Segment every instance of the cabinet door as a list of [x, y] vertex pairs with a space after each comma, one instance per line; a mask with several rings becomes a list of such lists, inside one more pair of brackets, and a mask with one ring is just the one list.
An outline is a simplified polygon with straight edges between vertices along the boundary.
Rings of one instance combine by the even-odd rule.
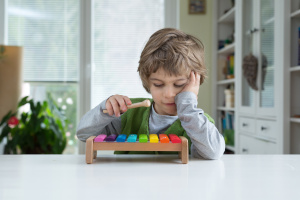
[[268, 115], [274, 116], [274, 110], [275, 104], [274, 99], [274, 73], [275, 69], [274, 54], [274, 26], [275, 22], [274, 7], [274, 0], [264, 0], [259, 2], [259, 24], [258, 39], [259, 43], [258, 50], [259, 55], [258, 88], [258, 94], [257, 99], [258, 105], [257, 114]]
[[[243, 23], [242, 24], [242, 49], [243, 65], [240, 94], [240, 109], [242, 113], [263, 115], [268, 116], [274, 116], [275, 114], [274, 90], [275, 66], [276, 60], [274, 51], [275, 43], [274, 45], [275, 31], [275, 17], [274, 0], [249, 0], [243, 1], [242, 12]], [[254, 58], [250, 59], [246, 62], [243, 60], [248, 56], [253, 55], [257, 60], [257, 68], [254, 67]]]
[[[255, 0], [248, 0], [246, 1], [240, 1], [236, 3], [241, 4], [242, 4], [241, 9], [242, 7], [242, 25], [237, 27], [238, 30], [241, 26], [242, 27], [242, 31], [238, 31], [242, 34], [242, 61], [247, 56], [255, 53], [255, 41], [251, 32], [255, 27], [255, 21], [254, 14], [257, 9], [255, 9]], [[250, 113], [254, 114], [255, 110], [255, 91], [252, 86], [253, 86], [253, 82], [250, 75], [254, 73], [248, 69], [244, 69], [244, 66], [240, 74], [241, 78], [240, 98], [239, 99], [240, 111], [244, 113]]]

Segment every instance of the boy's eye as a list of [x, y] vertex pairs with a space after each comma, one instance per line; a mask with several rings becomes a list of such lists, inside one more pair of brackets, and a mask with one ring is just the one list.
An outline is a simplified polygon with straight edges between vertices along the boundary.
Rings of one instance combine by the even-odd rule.
[[178, 88], [182, 87], [186, 84], [179, 85], [175, 85], [177, 84], [173, 85]]
[[156, 87], [162, 87], [164, 85], [162, 84], [152, 84]]

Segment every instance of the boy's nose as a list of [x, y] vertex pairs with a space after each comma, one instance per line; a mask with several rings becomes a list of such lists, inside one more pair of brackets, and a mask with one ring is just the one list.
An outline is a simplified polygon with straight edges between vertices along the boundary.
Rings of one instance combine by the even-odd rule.
[[176, 94], [175, 90], [174, 90], [170, 88], [166, 88], [164, 92], [164, 97], [167, 98], [172, 98], [176, 96]]

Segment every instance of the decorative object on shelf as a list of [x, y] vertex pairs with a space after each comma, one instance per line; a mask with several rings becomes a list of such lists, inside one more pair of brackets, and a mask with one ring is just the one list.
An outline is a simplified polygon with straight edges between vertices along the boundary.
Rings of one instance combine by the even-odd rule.
[[9, 111], [0, 122], [0, 127], [4, 127], [0, 131], [0, 144], [4, 138], [7, 142], [4, 147], [4, 154], [61, 154], [65, 148], [67, 140], [66, 137], [66, 133], [67, 121], [61, 108], [60, 109], [48, 93], [48, 101], [40, 102], [34, 102], [32, 99], [28, 100], [28, 95], [20, 100], [17, 107], [19, 112], [20, 112], [20, 108], [27, 104], [30, 106], [30, 111], [26, 112], [18, 113], [13, 111]]
[[257, 79], [258, 65], [258, 61], [256, 57], [251, 53], [250, 54], [244, 57], [243, 60], [243, 74], [247, 81], [250, 87], [255, 90], [258, 90], [258, 88], [256, 84]]
[[226, 62], [224, 62], [224, 65], [222, 69], [222, 72], [224, 76], [224, 79], [233, 79], [234, 77], [234, 54], [230, 55], [228, 55], [226, 59]]
[[16, 46], [8, 46], [0, 45], [0, 119], [10, 110], [16, 110], [21, 93], [22, 81], [22, 75], [23, 53], [23, 48]]
[[189, 14], [205, 14], [206, 12], [206, 0], [189, 0]]
[[230, 89], [226, 89], [225, 91], [224, 89], [225, 97], [225, 107], [229, 108], [233, 108], [234, 106], [234, 91]]

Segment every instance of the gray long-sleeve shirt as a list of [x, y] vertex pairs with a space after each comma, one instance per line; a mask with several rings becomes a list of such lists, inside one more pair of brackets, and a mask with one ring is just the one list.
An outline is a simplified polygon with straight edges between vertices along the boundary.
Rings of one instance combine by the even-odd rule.
[[[223, 154], [225, 150], [225, 142], [223, 137], [213, 123], [210, 122], [204, 114], [203, 110], [197, 107], [197, 102], [196, 95], [191, 92], [182, 92], [175, 97], [175, 101], [177, 108], [177, 116], [158, 115], [152, 105], [149, 121], [149, 132], [156, 134], [162, 133], [167, 130], [168, 127], [179, 118], [182, 126], [192, 141], [191, 149], [191, 153], [193, 157], [208, 159], [219, 159]], [[91, 136], [96, 136], [100, 134], [117, 134], [121, 133], [121, 117], [111, 116], [102, 112], [105, 108], [106, 99], [105, 100], [93, 109], [86, 113], [82, 118], [77, 128], [77, 135], [78, 139], [84, 142]]]

